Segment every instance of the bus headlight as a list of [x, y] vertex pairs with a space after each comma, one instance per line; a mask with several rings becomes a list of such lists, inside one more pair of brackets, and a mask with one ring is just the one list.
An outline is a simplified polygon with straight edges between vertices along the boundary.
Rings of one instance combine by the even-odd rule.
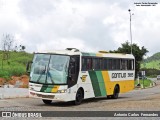
[[67, 92], [66, 88], [65, 90], [58, 90], [57, 93], [66, 93]]

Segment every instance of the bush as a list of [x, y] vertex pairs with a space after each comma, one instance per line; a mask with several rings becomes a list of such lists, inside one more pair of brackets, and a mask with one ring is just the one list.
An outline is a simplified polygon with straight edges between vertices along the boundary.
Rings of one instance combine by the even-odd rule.
[[[10, 51], [9, 55], [10, 55], [8, 60], [3, 60], [3, 67], [1, 63], [0, 65], [0, 77], [2, 78], [6, 78], [4, 79], [8, 80], [12, 77], [10, 76], [20, 76], [24, 74], [26, 74], [26, 66], [27, 62], [32, 60], [33, 56], [34, 55], [29, 53], [23, 52], [16, 52]], [[0, 60], [2, 60], [3, 54], [1, 50], [0, 53]]]
[[[151, 83], [152, 85], [153, 82], [152, 81], [148, 79], [144, 79], [144, 87], [149, 87]], [[135, 87], [138, 83], [138, 80], [135, 81]], [[141, 85], [142, 83], [143, 85], [143, 80], [139, 80]]]
[[155, 76], [160, 75], [160, 70], [151, 68], [142, 68], [141, 71], [145, 71], [147, 77], [148, 76]]
[[9, 72], [4, 70], [2, 70], [4, 71], [0, 70], [0, 77], [5, 78], [7, 80], [11, 77]]
[[20, 76], [24, 74], [25, 74], [25, 69], [21, 66], [16, 66], [12, 68], [9, 70], [10, 75], [13, 76], [13, 75], [16, 76]]

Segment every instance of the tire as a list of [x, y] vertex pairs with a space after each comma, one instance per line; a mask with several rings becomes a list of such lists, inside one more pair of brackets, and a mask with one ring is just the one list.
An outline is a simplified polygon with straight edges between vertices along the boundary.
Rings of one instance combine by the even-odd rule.
[[111, 99], [113, 97], [111, 95], [107, 95], [107, 99]]
[[74, 103], [76, 105], [80, 105], [84, 97], [83, 98], [84, 94], [83, 96], [83, 91], [81, 89], [77, 89], [79, 90], [77, 91]]
[[119, 87], [116, 85], [114, 89], [113, 95], [110, 97], [113, 99], [117, 99], [119, 95]]
[[42, 99], [42, 101], [46, 104], [51, 104], [52, 102], [52, 100], [46, 100]]

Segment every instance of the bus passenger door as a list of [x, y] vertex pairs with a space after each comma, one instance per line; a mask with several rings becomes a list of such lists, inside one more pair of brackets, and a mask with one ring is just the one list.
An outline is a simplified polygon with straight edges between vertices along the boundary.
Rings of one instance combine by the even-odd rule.
[[78, 56], [71, 56], [69, 66], [68, 79], [68, 83], [67, 81], [68, 85], [68, 89], [69, 88], [76, 84], [78, 79], [79, 71], [79, 63], [80, 59], [79, 61], [80, 57]]

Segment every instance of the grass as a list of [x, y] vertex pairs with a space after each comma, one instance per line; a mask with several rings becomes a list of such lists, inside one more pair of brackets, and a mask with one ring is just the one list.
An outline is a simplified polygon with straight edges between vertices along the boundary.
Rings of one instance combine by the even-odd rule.
[[151, 75], [146, 77], [150, 78], [156, 78], [158, 76], [156, 75]]
[[[150, 84], [154, 83], [152, 81], [148, 79], [144, 79], [144, 87], [150, 87]], [[138, 82], [138, 80], [135, 81], [135, 86], [137, 86]], [[143, 80], [140, 80], [140, 84], [143, 85]]]
[[3, 54], [1, 50], [0, 53], [0, 78], [5, 78], [7, 80], [11, 78], [11, 76], [20, 76], [24, 74], [26, 74], [26, 66], [27, 62], [32, 60], [33, 56], [34, 55], [29, 53], [23, 52], [9, 52], [9, 59], [7, 60], [3, 60], [3, 66], [2, 63], [2, 58]]
[[141, 68], [149, 68], [160, 69], [160, 60], [157, 60], [149, 62], [144, 62], [141, 64]]

